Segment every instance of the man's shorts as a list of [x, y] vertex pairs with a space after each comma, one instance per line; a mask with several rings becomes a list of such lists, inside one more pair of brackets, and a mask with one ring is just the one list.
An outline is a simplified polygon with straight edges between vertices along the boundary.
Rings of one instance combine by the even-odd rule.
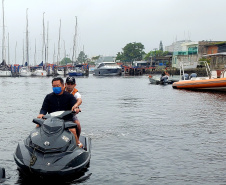
[[79, 120], [78, 119], [76, 114], [75, 113], [73, 116], [73, 121]]

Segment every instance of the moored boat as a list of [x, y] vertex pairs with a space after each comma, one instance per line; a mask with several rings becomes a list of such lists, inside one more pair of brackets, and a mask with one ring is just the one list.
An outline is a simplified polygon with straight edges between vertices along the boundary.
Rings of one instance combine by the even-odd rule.
[[[184, 78], [181, 78], [181, 80], [173, 83], [172, 87], [176, 89], [182, 89], [199, 90], [209, 90], [222, 91], [226, 91], [226, 77], [224, 76], [225, 72], [225, 70], [221, 72], [220, 78], [217, 78], [216, 71], [211, 71], [206, 61], [205, 63], [206, 69], [208, 76], [206, 77], [195, 77], [191, 75], [190, 76], [188, 79]], [[186, 76], [184, 75], [181, 77]], [[184, 70], [183, 73], [184, 74]]]
[[94, 74], [92, 75], [101, 76], [116, 76], [121, 75], [122, 71], [122, 69], [119, 65], [118, 66], [116, 62], [103, 62], [101, 63], [100, 63], [98, 67], [95, 69], [94, 70]]
[[192, 78], [189, 80], [182, 80], [178, 82], [173, 83], [172, 87], [176, 89], [191, 89], [196, 90], [194, 89], [205, 90], [213, 90], [226, 91], [226, 78], [220, 78], [210, 79], [203, 77], [205, 78], [199, 77], [201, 78]]

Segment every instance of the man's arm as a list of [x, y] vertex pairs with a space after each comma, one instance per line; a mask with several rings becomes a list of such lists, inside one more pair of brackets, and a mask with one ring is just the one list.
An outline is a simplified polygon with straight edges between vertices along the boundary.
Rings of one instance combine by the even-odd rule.
[[44, 100], [42, 106], [42, 107], [38, 116], [36, 117], [38, 118], [42, 118], [48, 111], [49, 104], [48, 101], [48, 95], [47, 95]]

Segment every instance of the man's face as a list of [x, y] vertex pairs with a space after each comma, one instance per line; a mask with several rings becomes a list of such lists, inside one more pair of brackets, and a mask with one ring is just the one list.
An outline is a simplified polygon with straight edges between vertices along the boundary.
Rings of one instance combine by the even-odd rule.
[[53, 87], [61, 87], [62, 90], [63, 86], [60, 81], [61, 80], [56, 80], [58, 81], [53, 81], [52, 86]]
[[70, 91], [74, 91], [73, 90], [76, 85], [77, 84], [74, 84], [70, 82], [69, 82], [65, 84], [67, 91], [72, 92]]

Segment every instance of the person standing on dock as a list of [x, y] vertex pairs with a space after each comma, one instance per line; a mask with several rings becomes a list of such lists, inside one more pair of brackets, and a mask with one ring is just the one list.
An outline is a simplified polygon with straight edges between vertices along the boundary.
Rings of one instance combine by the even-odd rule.
[[[76, 87], [76, 81], [74, 77], [67, 77], [66, 80], [65, 87], [65, 91], [73, 95], [74, 95], [74, 96], [77, 101], [75, 105], [73, 106], [78, 109], [75, 109], [81, 111], [81, 109], [79, 109], [80, 104], [81, 106], [82, 100], [81, 95], [75, 87]], [[78, 138], [80, 137], [81, 129], [80, 121], [78, 119], [76, 115], [79, 112], [75, 112], [77, 113], [73, 116], [73, 120], [77, 125], [77, 134]]]

